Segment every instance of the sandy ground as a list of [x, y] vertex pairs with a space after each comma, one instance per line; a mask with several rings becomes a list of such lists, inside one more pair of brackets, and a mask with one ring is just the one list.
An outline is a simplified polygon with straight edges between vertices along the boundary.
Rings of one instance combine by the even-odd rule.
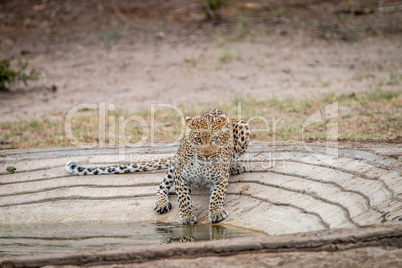
[[[374, 89], [390, 79], [391, 74], [402, 74], [402, 35], [365, 35], [352, 42], [320, 39], [306, 28], [299, 30], [291, 21], [268, 26], [248, 24], [245, 31], [232, 26], [231, 31], [223, 33], [209, 23], [197, 28], [183, 24], [164, 25], [161, 21], [134, 22], [126, 23], [121, 39], [107, 46], [99, 37], [99, 32], [92, 29], [72, 33], [60, 41], [50, 39], [52, 27], [48, 23], [23, 20], [29, 26], [20, 28], [21, 36], [10, 30], [12, 26], [2, 27], [3, 38], [1, 54], [16, 63], [18, 58], [29, 61], [31, 67], [39, 69], [42, 73], [41, 81], [30, 83], [28, 87], [18, 84], [13, 85], [9, 92], [0, 92], [0, 122], [30, 117], [61, 117], [77, 104], [106, 102], [120, 108], [135, 112], [142, 108], [149, 109], [152, 103], [189, 104], [203, 104], [213, 106], [220, 101], [231, 100], [236, 96], [262, 98], [293, 96], [297, 98], [305, 98], [316, 94], [330, 92], [356, 92]], [[232, 42], [227, 41], [240, 31], [246, 35]], [[383, 85], [382, 89], [400, 89], [399, 84]], [[226, 54], [230, 54], [228, 63], [223, 63], [221, 59]], [[7, 6], [3, 5], [2, 18], [7, 17]], [[51, 86], [56, 85], [57, 90], [52, 93]], [[58, 31], [63, 28], [59, 24]]]

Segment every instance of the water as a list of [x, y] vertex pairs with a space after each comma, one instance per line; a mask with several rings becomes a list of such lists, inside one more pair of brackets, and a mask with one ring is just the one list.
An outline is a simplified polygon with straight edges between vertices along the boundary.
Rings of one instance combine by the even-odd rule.
[[107, 249], [122, 248], [130, 246], [152, 244], [179, 243], [198, 241], [219, 240], [239, 237], [254, 236], [262, 235], [260, 233], [245, 229], [228, 226], [207, 224], [187, 225], [185, 226], [174, 223], [97, 223], [50, 224], [32, 225], [0, 225], [0, 256], [33, 254], [44, 253], [69, 253], [86, 250]]

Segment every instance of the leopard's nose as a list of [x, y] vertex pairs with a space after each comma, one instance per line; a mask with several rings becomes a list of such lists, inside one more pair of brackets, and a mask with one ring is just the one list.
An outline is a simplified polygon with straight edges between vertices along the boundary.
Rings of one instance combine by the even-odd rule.
[[205, 159], [208, 160], [209, 160], [209, 159], [211, 156], [211, 154], [206, 155], [204, 154]]

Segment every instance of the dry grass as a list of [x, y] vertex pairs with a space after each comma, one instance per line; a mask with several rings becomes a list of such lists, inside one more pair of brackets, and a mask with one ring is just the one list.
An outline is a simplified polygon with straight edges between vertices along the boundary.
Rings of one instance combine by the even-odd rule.
[[[252, 139], [265, 141], [282, 140], [302, 140], [302, 126], [307, 118], [327, 105], [336, 102], [338, 106], [336, 118], [324, 119], [305, 128], [304, 133], [304, 138], [327, 138], [327, 124], [337, 124], [339, 136], [352, 139], [383, 138], [390, 138], [400, 136], [402, 132], [402, 90], [394, 91], [375, 90], [369, 92], [345, 95], [328, 94], [312, 98], [300, 100], [290, 97], [283, 99], [269, 98], [271, 99], [236, 98], [229, 102], [220, 102], [210, 108], [202, 105], [183, 105], [178, 107], [184, 114], [197, 115], [211, 108], [219, 108], [227, 112], [231, 118], [236, 118], [240, 112], [242, 119], [249, 121], [253, 129]], [[72, 121], [72, 133], [77, 141], [84, 144], [98, 143], [100, 136], [110, 146], [114, 146], [118, 143], [135, 143], [142, 139], [150, 142], [152, 134], [155, 141], [162, 140], [177, 140], [185, 128], [180, 115], [174, 110], [170, 108], [160, 108], [155, 111], [154, 118], [154, 127], [151, 128], [152, 117], [150, 110], [141, 110], [134, 114], [124, 110], [109, 112], [106, 116], [106, 124], [99, 129], [99, 120], [98, 111], [83, 111], [75, 115]], [[75, 145], [65, 135], [65, 119], [55, 119], [42, 118], [35, 120], [22, 120], [0, 124], [0, 149], [56, 147], [69, 146]], [[134, 115], [144, 119], [145, 127], [134, 120], [130, 121], [129, 117]], [[119, 125], [119, 119], [125, 122]]]

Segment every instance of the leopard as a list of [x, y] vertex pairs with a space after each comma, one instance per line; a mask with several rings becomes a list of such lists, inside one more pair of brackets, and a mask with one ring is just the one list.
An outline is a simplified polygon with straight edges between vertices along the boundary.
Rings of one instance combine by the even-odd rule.
[[199, 186], [210, 187], [208, 218], [211, 223], [219, 223], [228, 217], [228, 212], [224, 207], [224, 200], [226, 196], [230, 176], [244, 173], [246, 169], [239, 158], [246, 152], [251, 136], [251, 127], [247, 122], [241, 119], [230, 119], [226, 113], [218, 109], [213, 109], [198, 116], [190, 117], [185, 115], [184, 124], [188, 127], [184, 137], [180, 140], [177, 152], [174, 156], [157, 160], [140, 162], [124, 165], [92, 168], [80, 166], [72, 161], [68, 162], [65, 167], [66, 171], [74, 175], [84, 175], [117, 174], [167, 169], [164, 177], [159, 186], [154, 204], [154, 210], [161, 214], [166, 213], [172, 209], [172, 204], [169, 198], [169, 193], [174, 185], [179, 207], [179, 223], [185, 225], [196, 224], [198, 221], [192, 206], [191, 192], [193, 186]]

